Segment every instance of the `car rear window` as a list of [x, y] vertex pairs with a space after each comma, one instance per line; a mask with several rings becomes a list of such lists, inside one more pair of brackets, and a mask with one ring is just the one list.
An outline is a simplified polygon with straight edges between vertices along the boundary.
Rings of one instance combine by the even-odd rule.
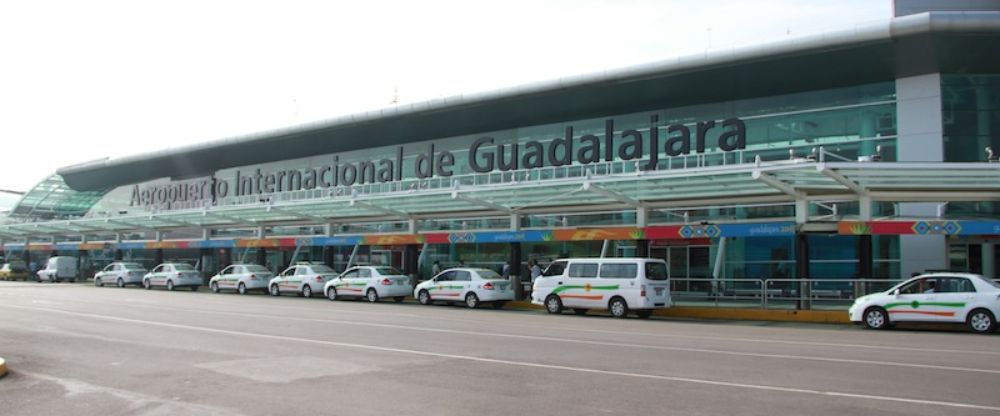
[[486, 269], [477, 270], [478, 275], [483, 279], [488, 280], [505, 280], [501, 275], [496, 272], [492, 270]]
[[394, 276], [403, 275], [403, 273], [397, 269], [390, 267], [376, 267], [375, 269], [379, 274], [383, 275]]
[[310, 266], [313, 272], [319, 274], [336, 274], [336, 271], [326, 265], [312, 265]]
[[651, 280], [663, 281], [668, 279], [667, 269], [665, 263], [654, 262], [650, 262], [645, 264], [646, 279]]

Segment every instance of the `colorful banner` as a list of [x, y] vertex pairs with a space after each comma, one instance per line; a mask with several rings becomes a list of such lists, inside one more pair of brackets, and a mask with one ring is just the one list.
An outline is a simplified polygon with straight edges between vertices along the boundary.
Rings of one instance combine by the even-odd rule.
[[969, 221], [959, 220], [951, 221], [947, 220], [933, 221], [921, 220], [917, 221], [871, 221], [867, 222], [857, 221], [843, 221], [838, 224], [838, 233], [842, 235], [958, 235], [962, 236], [983, 235], [1000, 235], [1000, 221]]
[[196, 241], [192, 241], [188, 243], [188, 248], [230, 248], [235, 247], [235, 240], [198, 240]]

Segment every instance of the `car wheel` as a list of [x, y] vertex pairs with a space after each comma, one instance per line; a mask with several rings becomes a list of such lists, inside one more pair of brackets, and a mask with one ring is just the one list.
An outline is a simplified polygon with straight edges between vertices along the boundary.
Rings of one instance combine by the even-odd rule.
[[376, 302], [380, 299], [379, 298], [377, 291], [373, 288], [369, 288], [367, 292], [366, 293], [366, 297], [369, 302]]
[[405, 300], [405, 296], [396, 296], [392, 299], [397, 303], [401, 303]]
[[210, 285], [210, 291], [213, 293], [219, 293], [220, 291], [219, 287], [217, 282], [212, 282]]
[[95, 287], [103, 287], [103, 284], [101, 278], [95, 278], [95, 279], [94, 283]]
[[863, 317], [864, 323], [869, 329], [885, 329], [889, 327], [889, 321], [887, 312], [883, 309], [879, 307], [872, 307], [864, 311]]
[[493, 304], [493, 308], [496, 309], [501, 309], [506, 305], [507, 301], [494, 301]]
[[652, 310], [640, 310], [635, 312], [638, 318], [643, 319], [649, 319], [653, 312]]
[[428, 291], [426, 290], [421, 290], [418, 294], [418, 302], [423, 305], [430, 305], [432, 302], [431, 298]]
[[312, 297], [312, 290], [311, 288], [308, 284], [303, 286], [302, 291], [302, 296], [306, 298], [308, 298]]
[[327, 290], [327, 298], [332, 301], [333, 301], [337, 300], [337, 296], [338, 296], [336, 289], [336, 288], [331, 287], [331, 288]]
[[246, 283], [240, 282], [238, 286], [238, 293], [242, 295], [244, 295], [248, 292], [247, 291], [245, 284]]
[[623, 318], [627, 317], [629, 309], [625, 300], [619, 297], [616, 297], [611, 299], [609, 303], [609, 310], [612, 316], [616, 318]]
[[174, 289], [174, 285], [172, 280], [168, 280], [166, 285], [166, 289], [169, 291], [173, 291]]
[[125, 283], [123, 279], [119, 277], [116, 282], [117, 287], [122, 288], [126, 287], [125, 286]]
[[975, 309], [967, 316], [967, 323], [971, 331], [978, 333], [988, 333], [994, 330], [996, 326], [995, 318], [991, 312], [985, 309]]
[[467, 307], [474, 309], [478, 307], [480, 302], [479, 297], [473, 292], [469, 292], [465, 297], [465, 302]]
[[574, 314], [579, 315], [585, 315], [589, 310], [590, 309], [584, 308], [574, 308], [573, 310]]
[[280, 294], [280, 290], [277, 284], [273, 285], [271, 285], [270, 288], [269, 292], [271, 296], [279, 296]]
[[556, 295], [549, 295], [545, 300], [545, 307], [547, 312], [551, 314], [561, 314], [563, 307], [560, 297]]
[[148, 280], [144, 280], [143, 284], [144, 288], [148, 290], [152, 289], [152, 288], [150, 280], [146, 279]]

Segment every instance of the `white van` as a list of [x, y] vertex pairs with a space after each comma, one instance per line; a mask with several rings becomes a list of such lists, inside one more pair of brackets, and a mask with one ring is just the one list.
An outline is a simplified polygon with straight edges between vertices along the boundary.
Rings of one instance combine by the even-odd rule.
[[68, 280], [73, 283], [77, 279], [78, 271], [77, 266], [78, 261], [76, 257], [64, 256], [53, 256], [48, 259], [44, 269], [40, 270], [36, 273], [38, 282], [46, 281], [51, 282], [57, 282], [63, 280]]
[[666, 262], [660, 259], [642, 258], [571, 258], [554, 261], [533, 284], [532, 304], [543, 305], [549, 313], [558, 314], [565, 308], [572, 308], [576, 314], [584, 314], [590, 309], [608, 309], [614, 317], [625, 318], [631, 309], [639, 318], [648, 318], [656, 308], [668, 308], [671, 302]]

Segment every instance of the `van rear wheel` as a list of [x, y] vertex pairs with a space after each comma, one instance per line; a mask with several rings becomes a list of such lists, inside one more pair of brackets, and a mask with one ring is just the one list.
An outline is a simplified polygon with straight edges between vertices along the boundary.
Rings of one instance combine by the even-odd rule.
[[652, 315], [653, 311], [651, 310], [637, 310], [636, 313], [637, 317], [641, 319], [647, 319]]
[[563, 307], [560, 297], [556, 295], [550, 295], [546, 297], [545, 304], [546, 311], [551, 314], [561, 314]]
[[616, 297], [611, 299], [608, 309], [613, 317], [618, 318], [626, 318], [628, 314], [629, 309], [625, 300], [620, 297]]

